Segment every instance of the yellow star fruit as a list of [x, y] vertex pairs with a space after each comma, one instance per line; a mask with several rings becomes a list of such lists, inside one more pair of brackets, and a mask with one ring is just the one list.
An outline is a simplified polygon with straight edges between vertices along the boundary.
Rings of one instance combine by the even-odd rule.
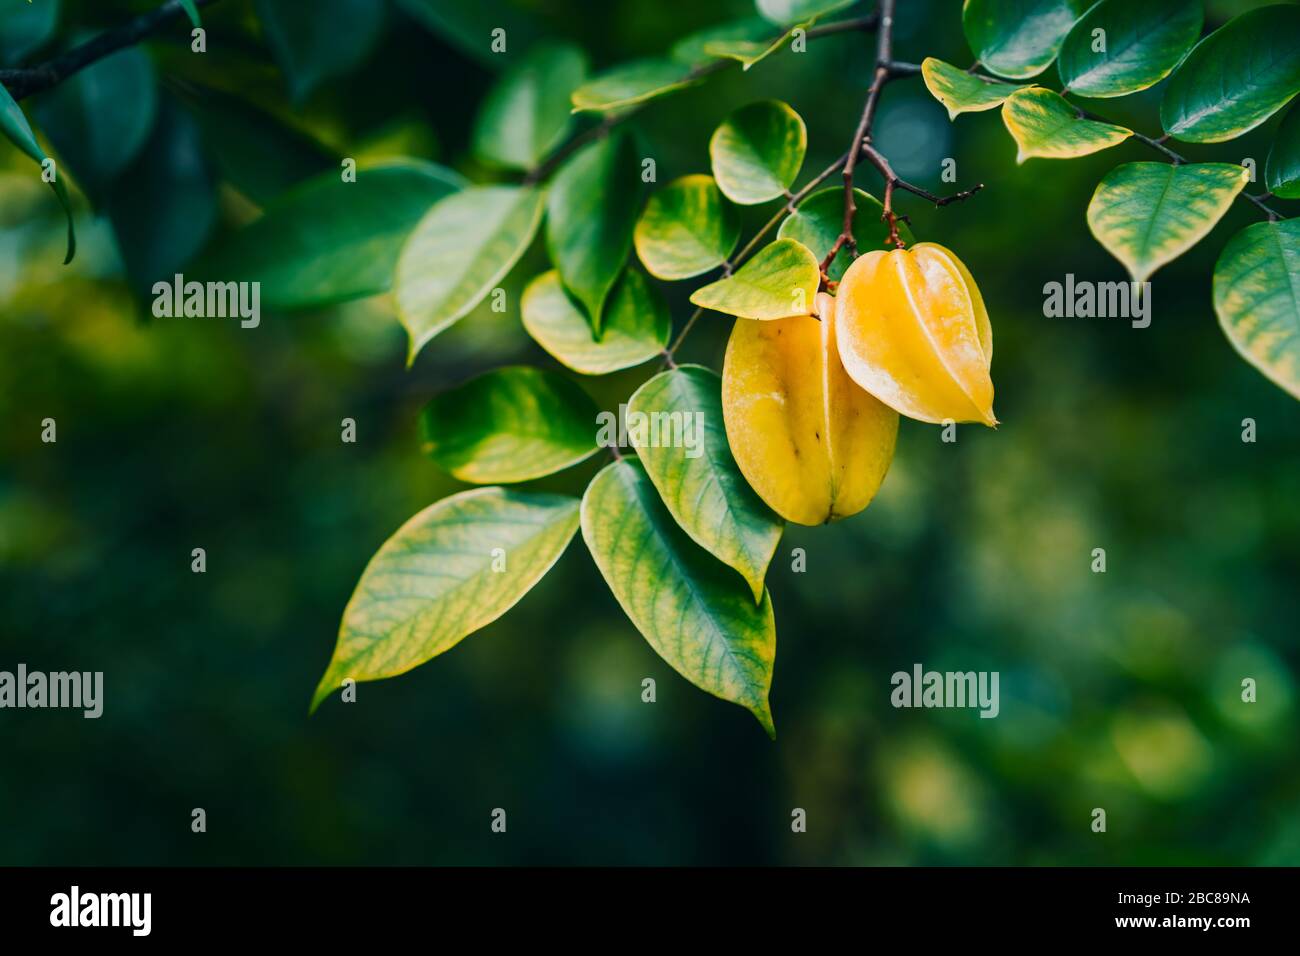
[[934, 243], [919, 243], [908, 249], [869, 252], [855, 260], [845, 273], [837, 289], [837, 339], [841, 361], [854, 382], [902, 415], [930, 423], [977, 421], [995, 427], [991, 376], [992, 340], [987, 310], [971, 274], [952, 252]]
[[725, 355], [722, 388], [724, 420], [729, 443], [742, 473], [756, 492], [773, 510], [791, 522], [812, 526], [850, 516], [868, 506], [882, 482], [893, 457], [899, 421], [898, 415], [856, 385], [848, 376], [837, 355], [835, 299], [822, 292], [816, 296], [815, 307], [820, 319], [807, 315], [771, 320], [737, 319]]

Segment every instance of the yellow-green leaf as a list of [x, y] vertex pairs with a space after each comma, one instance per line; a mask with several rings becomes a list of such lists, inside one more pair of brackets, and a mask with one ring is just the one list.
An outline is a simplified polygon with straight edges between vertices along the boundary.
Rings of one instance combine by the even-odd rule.
[[616, 67], [598, 75], [573, 92], [571, 99], [575, 112], [588, 111], [611, 112], [679, 91], [700, 81], [692, 75], [689, 65], [669, 60], [642, 60]]
[[810, 314], [820, 279], [819, 263], [807, 247], [795, 239], [778, 239], [764, 248], [732, 275], [696, 290], [689, 299], [695, 305], [744, 318], [761, 319], [777, 319], [799, 314]]
[[799, 172], [806, 152], [807, 136], [804, 120], [787, 104], [773, 99], [749, 104], [734, 111], [717, 127], [711, 137], [709, 146], [712, 168], [719, 187], [727, 198], [741, 205], [759, 204], [786, 194]]
[[662, 353], [667, 344], [671, 329], [671, 317], [663, 298], [638, 271], [628, 267], [613, 290], [606, 308], [604, 326], [600, 339], [596, 338], [585, 314], [564, 289], [557, 272], [553, 270], [536, 277], [525, 290], [521, 304], [522, 322], [532, 338], [562, 364], [582, 374], [601, 375], [640, 364]]
[[433, 504], [409, 520], [381, 547], [368, 564], [343, 615], [336, 650], [311, 702], [312, 711], [346, 680], [372, 681], [402, 674], [455, 646], [461, 639], [497, 619], [519, 601], [557, 561], [579, 527], [579, 501], [566, 496], [483, 488], [460, 493]]
[[1253, 224], [1234, 236], [1220, 255], [1214, 271], [1213, 289], [1215, 308], [1225, 334], [1244, 358], [1280, 387], [1300, 400], [1300, 219]]
[[1008, 97], [1001, 112], [1006, 127], [1018, 145], [1017, 164], [1034, 157], [1065, 159], [1087, 155], [1118, 144], [1132, 135], [1132, 131], [1123, 127], [1082, 118], [1074, 107], [1059, 94], [1041, 87], [1024, 87]]
[[944, 105], [951, 120], [961, 113], [987, 110], [999, 106], [1015, 91], [1022, 88], [1018, 85], [987, 79], [930, 56], [922, 62], [922, 75], [928, 91]]
[[664, 371], [646, 382], [629, 399], [629, 435], [648, 474], [677, 523], [698, 544], [740, 574], [750, 586], [756, 602], [762, 601], [765, 574], [781, 535], [782, 521], [749, 486], [729, 448], [723, 415], [720, 377], [711, 370], [695, 364]]
[[431, 208], [407, 239], [397, 264], [394, 288], [399, 318], [410, 334], [409, 362], [429, 340], [474, 308], [513, 266], [529, 245], [541, 218], [544, 194], [534, 188], [506, 186], [473, 187], [440, 200]]
[[654, 650], [683, 677], [708, 693], [746, 707], [772, 737], [775, 732], [768, 698], [775, 655], [775, 623], [769, 594], [757, 604], [741, 577], [696, 545], [674, 521], [639, 461], [627, 458], [610, 464], [595, 477], [582, 498], [581, 532], [596, 564], [621, 607]]
[[635, 226], [634, 242], [639, 257], [651, 275], [664, 280], [684, 279], [702, 274], [724, 263], [739, 239], [741, 225], [739, 211], [723, 197], [712, 176], [697, 174], [679, 178], [652, 195]]
[[561, 375], [524, 366], [511, 366], [495, 369], [434, 397], [424, 408], [421, 418], [423, 451], [457, 479], [481, 484], [521, 482], [548, 475], [584, 460], [598, 450], [595, 439], [597, 407], [580, 387]]
[[1135, 282], [1145, 281], [1158, 269], [1191, 248], [1212, 229], [1247, 183], [1249, 174], [1243, 167], [1220, 163], [1175, 165], [1146, 162], [1121, 165], [1102, 178], [1086, 212], [1089, 226], [1096, 239], [1126, 267]]

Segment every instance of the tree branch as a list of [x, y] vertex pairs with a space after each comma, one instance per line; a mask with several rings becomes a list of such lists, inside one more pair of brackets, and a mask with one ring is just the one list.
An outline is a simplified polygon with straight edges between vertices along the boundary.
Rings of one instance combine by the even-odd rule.
[[[572, 137], [543, 160], [540, 164], [525, 175], [524, 184], [529, 185], [545, 180], [570, 156], [584, 146], [606, 135], [615, 127], [641, 111], [651, 101], [647, 101], [606, 117], [600, 123]], [[806, 39], [813, 39], [848, 32], [876, 30], [879, 16], [873, 14], [867, 16], [828, 23], [808, 29]], [[694, 81], [723, 70], [739, 63], [728, 58], [719, 58], [694, 68], [685, 75], [684, 81]], [[784, 37], [786, 30], [772, 36], [772, 43]], [[900, 68], [907, 69], [911, 64], [897, 64]]]
[[[109, 30], [43, 64], [27, 69], [0, 70], [0, 81], [16, 101], [50, 89], [86, 67], [126, 47], [135, 45], [172, 20], [186, 15], [180, 0], [169, 0], [160, 6], [117, 28]], [[209, 6], [219, 0], [197, 0], [197, 7]]]

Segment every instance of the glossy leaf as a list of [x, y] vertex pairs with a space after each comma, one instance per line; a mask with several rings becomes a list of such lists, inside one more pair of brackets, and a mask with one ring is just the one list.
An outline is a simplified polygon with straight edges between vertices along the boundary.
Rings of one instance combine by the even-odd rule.
[[460, 493], [431, 505], [406, 522], [377, 552], [366, 567], [343, 614], [336, 650], [311, 702], [312, 711], [346, 680], [372, 681], [402, 674], [446, 651], [514, 606], [555, 564], [577, 530], [579, 502], [571, 497], [482, 487]]
[[1293, 106], [1280, 124], [1266, 162], [1265, 180], [1269, 191], [1282, 199], [1300, 199], [1300, 106]]
[[525, 366], [512, 366], [495, 369], [433, 398], [425, 407], [421, 416], [422, 450], [450, 474], [463, 481], [483, 484], [520, 482], [542, 477], [576, 464], [596, 452], [597, 407], [582, 389], [561, 375]]
[[770, 43], [775, 32], [772, 24], [764, 19], [755, 17], [710, 27], [692, 34], [677, 42], [672, 48], [670, 55], [673, 59], [693, 67], [704, 65], [724, 55], [708, 51], [709, 47], [729, 43]]
[[214, 253], [204, 270], [217, 277], [260, 282], [263, 307], [281, 310], [317, 307], [383, 293], [392, 285], [395, 266], [407, 238], [434, 204], [465, 186], [467, 181], [449, 169], [419, 160], [406, 160], [359, 168], [355, 182], [344, 182], [336, 169], [300, 185], [267, 207], [261, 218], [234, 232]]
[[131, 46], [90, 65], [74, 74], [39, 99], [34, 115], [57, 152], [88, 195], [102, 200], [110, 184], [131, 164], [146, 142], [158, 111], [157, 81], [152, 62], [143, 49]]
[[297, 0], [256, 0], [256, 8], [266, 41], [287, 79], [293, 99], [302, 100], [326, 79], [344, 74], [359, 66], [370, 55], [384, 27], [385, 5], [369, 0], [314, 0], [310, 4]]
[[810, 314], [820, 279], [819, 263], [808, 248], [796, 240], [787, 238], [777, 240], [761, 250], [732, 275], [697, 290], [689, 299], [695, 305], [740, 317], [756, 319], [776, 319], [798, 314]]
[[791, 42], [796, 30], [808, 28], [813, 21], [809, 20], [793, 25], [784, 32], [773, 37], [770, 33], [766, 36], [753, 39], [739, 38], [713, 40], [704, 44], [703, 51], [713, 57], [732, 59], [742, 64], [742, 70], [747, 71]]
[[1133, 135], [1131, 131], [1123, 127], [1079, 117], [1074, 107], [1059, 94], [1040, 87], [1027, 87], [1013, 93], [1005, 102], [1002, 113], [1005, 126], [1018, 145], [1017, 164], [1035, 157], [1059, 159], [1077, 158], [1114, 146]]
[[[763, 579], [782, 532], [781, 519], [764, 503], [745, 480], [729, 447], [723, 414], [720, 377], [712, 370], [696, 365], [686, 365], [657, 374], [638, 389], [628, 402], [628, 434], [646, 471], [676, 522], [696, 543], [740, 574], [751, 588], [755, 602], [761, 602], [764, 591]], [[639, 419], [643, 427], [633, 427]]]
[[961, 113], [989, 110], [1000, 105], [1014, 92], [1022, 87], [981, 77], [930, 56], [922, 62], [922, 76], [929, 92], [944, 105], [951, 120]]
[[664, 280], [684, 279], [705, 273], [726, 261], [738, 242], [741, 225], [739, 211], [723, 197], [712, 177], [698, 174], [680, 178], [652, 194], [634, 228], [634, 242], [639, 258], [651, 275]]
[[682, 90], [699, 82], [692, 74], [690, 67], [682, 63], [664, 59], [660, 60], [642, 60], [616, 67], [598, 75], [582, 85], [571, 96], [574, 111], [596, 111], [608, 113]]
[[[44, 169], [44, 164], [48, 158], [38, 143], [24, 113], [2, 83], [0, 83], [0, 132], [19, 149]], [[71, 201], [64, 183], [55, 166], [55, 174], [51, 186], [64, 210], [67, 220], [67, 241], [65, 263], [71, 262], [76, 250], [76, 242]]]
[[521, 304], [522, 322], [531, 337], [559, 362], [581, 374], [601, 375], [641, 364], [661, 354], [666, 346], [671, 332], [671, 318], [665, 302], [639, 271], [628, 268], [609, 297], [601, 338], [597, 339], [585, 314], [564, 288], [557, 272], [553, 270], [536, 277], [524, 291]]
[[1212, 229], [1247, 183], [1248, 173], [1243, 167], [1219, 163], [1174, 165], [1146, 162], [1120, 165], [1100, 182], [1087, 210], [1088, 226], [1098, 241], [1126, 267], [1135, 282], [1145, 281], [1158, 269], [1188, 250]]
[[767, 322], [736, 320], [727, 346], [722, 383], [722, 397], [727, 438], [738, 465], [750, 485], [769, 506], [788, 521], [814, 526], [850, 516], [869, 505], [892, 462], [900, 416], [857, 385], [849, 376], [840, 361], [836, 339], [834, 299], [822, 292], [817, 298], [818, 317], [798, 316]]
[[1221, 325], [1234, 347], [1269, 379], [1300, 400], [1300, 218], [1281, 221], [1257, 223], [1236, 234], [1225, 247], [1215, 267], [1213, 285], [1215, 307]]
[[[215, 89], [204, 89], [188, 86], [186, 102], [200, 126], [221, 175], [254, 202], [264, 205], [279, 198], [290, 189], [318, 176], [332, 184], [340, 184], [340, 157], [307, 133], [250, 102]], [[385, 276], [383, 282], [386, 289], [391, 276]]]
[[1035, 76], [1051, 65], [1066, 35], [1086, 4], [1083, 0], [965, 0], [962, 13], [963, 29], [971, 48], [981, 63], [993, 74], [1012, 79], [1025, 79]]
[[217, 220], [216, 182], [197, 123], [168, 100], [162, 101], [153, 131], [134, 163], [119, 178], [107, 206], [121, 256], [134, 286], [145, 291], [161, 280], [170, 283], [205, 245]]
[[807, 137], [805, 124], [796, 112], [783, 102], [771, 100], [752, 103], [733, 112], [714, 130], [709, 146], [712, 169], [719, 188], [731, 201], [744, 205], [761, 203], [784, 195], [797, 177], [806, 151]]
[[410, 334], [409, 362], [435, 336], [474, 308], [510, 270], [530, 244], [541, 219], [544, 195], [534, 188], [507, 186], [472, 187], [439, 200], [424, 216], [404, 244], [398, 260], [393, 286], [399, 317]]
[[587, 69], [587, 60], [581, 49], [569, 43], [544, 42], [535, 46], [505, 73], [489, 93], [479, 111], [474, 128], [473, 147], [478, 158], [505, 168], [531, 169], [563, 141], [571, 126], [570, 94], [581, 84]]
[[756, 8], [761, 15], [773, 24], [786, 25], [822, 16], [845, 8], [851, 5], [855, 0], [756, 0]]
[[[1062, 82], [1071, 92], [1087, 97], [1102, 98], [1122, 96], [1151, 87], [1170, 73], [1199, 39], [1203, 24], [1202, 0], [1101, 0], [1078, 20], [1064, 41], [1058, 59], [1058, 69]], [[1099, 38], [1104, 40], [1104, 49], [1094, 50]]]
[[17, 65], [31, 53], [41, 48], [53, 35], [58, 25], [60, 0], [43, 0], [39, 3], [33, 3], [28, 0], [0, 0], [0, 65]]
[[629, 136], [618, 133], [585, 147], [564, 164], [553, 180], [547, 197], [547, 249], [566, 286], [584, 306], [597, 334], [601, 331], [604, 302], [628, 258], [643, 186], [640, 174], [640, 159]]
[[[840, 234], [843, 222], [844, 192], [842, 187], [835, 186], [819, 190], [803, 200], [793, 213], [786, 217], [778, 231], [778, 238], [792, 238], [807, 246], [818, 262], [824, 260]], [[883, 206], [876, 198], [860, 189], [855, 189], [855, 204], [857, 208], [853, 222], [853, 231], [859, 253], [864, 253], [889, 245], [889, 226], [882, 220]], [[840, 254], [830, 265], [828, 275], [834, 281], [839, 281], [849, 264], [848, 254]], [[906, 223], [900, 221], [898, 228], [900, 238], [909, 246], [914, 240]]]
[[621, 607], [657, 654], [686, 679], [709, 693], [749, 709], [773, 738], [775, 732], [768, 698], [775, 655], [775, 624], [769, 595], [758, 604], [741, 578], [694, 543], [676, 524], [639, 461], [627, 458], [605, 467], [589, 485], [581, 504], [581, 531], [592, 557]]
[[627, 269], [612, 292], [604, 314], [604, 328], [599, 338], [595, 338], [585, 313], [565, 290], [559, 274], [552, 269], [528, 283], [520, 308], [527, 333], [559, 362], [584, 375], [604, 375], [647, 362], [663, 352], [672, 331], [672, 318], [662, 297], [637, 269]]
[[1161, 122], [1167, 134], [1186, 142], [1211, 143], [1232, 139], [1263, 123], [1300, 91], [1300, 5], [1280, 4], [1245, 12], [1202, 40], [1179, 66], [1168, 83], [1161, 106]]

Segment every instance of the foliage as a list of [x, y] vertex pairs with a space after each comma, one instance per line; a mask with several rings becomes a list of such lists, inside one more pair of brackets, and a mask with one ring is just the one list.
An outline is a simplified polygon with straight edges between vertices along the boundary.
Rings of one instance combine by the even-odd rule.
[[[358, 584], [312, 708], [345, 681], [393, 677], [444, 652], [512, 607], [557, 560], [578, 528], [613, 595], [652, 647], [692, 684], [749, 710], [770, 733], [776, 619], [764, 580], [786, 520], [810, 524], [848, 517], [869, 505], [893, 459], [900, 415], [928, 423], [997, 422], [993, 414], [992, 333], [984, 298], [968, 268], [947, 248], [914, 238], [893, 197], [907, 191], [942, 207], [975, 191], [940, 198], [899, 178], [871, 128], [885, 83], [917, 72], [950, 115], [1000, 108], [1019, 159], [1082, 157], [1136, 138], [1172, 161], [1122, 164], [1101, 180], [1086, 217], [1094, 235], [1140, 282], [1203, 239], [1242, 193], [1250, 173], [1228, 163], [1187, 162], [1163, 142], [1223, 143], [1266, 123], [1300, 91], [1300, 9], [1286, 4], [1245, 13], [1203, 38], [1200, 0], [1083, 5], [1075, 0], [966, 0], [960, 23], [978, 63], [968, 72], [930, 56], [917, 68], [891, 59], [893, 16], [835, 20], [849, 0], [758, 0], [752, 16], [680, 38], [657, 56], [592, 71], [581, 47], [549, 39], [499, 49], [504, 68], [483, 99], [468, 136], [477, 164], [470, 177], [412, 155], [323, 169], [336, 151], [280, 117], [272, 125], [296, 145], [303, 175], [240, 187], [261, 215], [215, 241], [219, 178], [254, 180], [258, 164], [240, 156], [215, 164], [200, 145], [222, 104], [222, 91], [202, 91], [199, 106], [159, 89], [153, 59], [134, 47], [85, 65], [40, 97], [31, 114], [87, 199], [107, 210], [134, 285], [143, 290], [187, 266], [219, 280], [260, 281], [273, 309], [311, 309], [389, 292], [414, 361], [443, 333], [501, 293], [520, 263], [530, 262], [519, 310], [522, 326], [562, 367], [600, 377], [660, 359], [662, 366], [626, 398], [628, 415], [669, 427], [668, 441], [631, 426], [625, 452], [597, 435], [600, 407], [585, 388], [557, 371], [507, 365], [430, 398], [420, 422], [424, 451], [454, 478], [483, 486], [533, 481], [578, 465], [609, 444], [615, 459], [594, 476], [581, 499], [490, 487], [457, 493], [421, 511], [383, 545]], [[882, 38], [861, 118], [844, 157], [823, 173], [805, 175], [809, 125], [787, 102], [764, 97], [720, 117], [704, 149], [711, 170], [660, 183], [630, 121], [646, 104], [690, 90], [737, 63], [747, 72], [820, 36], [877, 30]], [[1215, 271], [1214, 304], [1238, 351], [1287, 391], [1300, 390], [1297, 232], [1258, 197], [1247, 197], [1269, 216], [1230, 240]], [[384, 5], [333, 0], [307, 14], [301, 4], [256, 0], [259, 28], [296, 104], [367, 60], [387, 28]], [[1070, 97], [1120, 98], [1160, 85], [1163, 138], [1157, 141], [1086, 111]], [[735, 317], [723, 375], [674, 360], [681, 342], [706, 312]], [[1297, 125], [1288, 117], [1267, 160], [1266, 179], [1280, 197], [1297, 188]], [[17, 101], [6, 92], [0, 108], [5, 134], [40, 165], [48, 158]], [[670, 312], [658, 285], [704, 278], [688, 294], [697, 309], [672, 340]], [[49, 32], [26, 14], [3, 55], [24, 61]], [[406, 11], [446, 32], [446, 9], [407, 0]], [[859, 163], [882, 174], [880, 199], [854, 185]], [[768, 205], [772, 216], [743, 242], [746, 207]], [[71, 204], [62, 175], [49, 180], [68, 213], [68, 259], [74, 253]], [[526, 256], [536, 241], [550, 260], [539, 269]], [[454, 30], [461, 37], [494, 44], [487, 31]], [[1057, 62], [1060, 91], [1041, 77]], [[842, 170], [844, 187], [816, 188]], [[176, 9], [199, 24], [193, 3]]]

